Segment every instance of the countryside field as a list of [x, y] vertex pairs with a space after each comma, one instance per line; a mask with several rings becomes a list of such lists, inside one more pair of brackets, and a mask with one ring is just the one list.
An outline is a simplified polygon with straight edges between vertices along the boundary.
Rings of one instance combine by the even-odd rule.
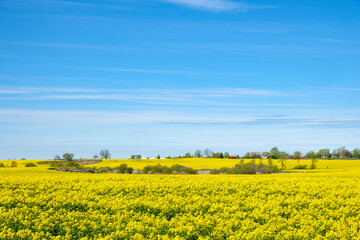
[[[113, 174], [67, 173], [48, 170], [49, 166], [39, 164], [35, 167], [25, 168], [25, 163], [38, 161], [23, 160], [18, 162], [17, 167], [0, 168], [0, 239], [311, 239], [360, 239], [360, 161], [352, 160], [319, 160], [317, 169], [300, 173], [295, 173], [260, 175], [177, 175]], [[199, 169], [235, 165], [239, 160], [202, 159], [181, 159], [183, 165]], [[118, 165], [124, 162], [137, 169], [153, 163], [169, 164], [180, 163], [175, 160], [141, 160], [108, 160], [96, 165], [101, 166]], [[293, 160], [287, 160], [288, 168], [298, 163]], [[12, 161], [2, 161], [8, 167]]]

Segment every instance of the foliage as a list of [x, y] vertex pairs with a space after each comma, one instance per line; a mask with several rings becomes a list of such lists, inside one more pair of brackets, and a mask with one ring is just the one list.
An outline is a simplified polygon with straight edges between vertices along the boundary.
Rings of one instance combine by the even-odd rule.
[[315, 164], [319, 161], [315, 159], [312, 159], [310, 167], [312, 169], [316, 169], [317, 165]]
[[143, 168], [143, 173], [148, 174], [148, 173], [157, 174], [170, 174], [174, 173], [191, 174], [196, 174], [197, 172], [197, 171], [191, 168], [176, 164], [170, 167], [164, 166], [160, 164], [156, 164], [158, 165], [151, 166], [147, 166]]
[[131, 174], [134, 170], [132, 167], [128, 167], [127, 164], [121, 164], [120, 166], [116, 168], [119, 172], [120, 173], [127, 173]]
[[277, 147], [273, 147], [270, 151], [269, 158], [276, 159], [280, 158], [279, 157], [279, 149]]
[[257, 159], [261, 158], [261, 154], [258, 152], [247, 152], [244, 156], [244, 158], [251, 159]]
[[313, 158], [311, 159], [316, 158], [316, 153], [313, 151], [308, 151], [310, 152], [306, 153], [306, 157], [309, 158]]
[[80, 168], [79, 167], [81, 166], [76, 162], [72, 161], [66, 162], [62, 161], [60, 162], [56, 162], [51, 164], [50, 166], [53, 168], [68, 167]]
[[36, 167], [37, 165], [33, 163], [27, 163], [26, 162], [25, 167]]
[[280, 172], [276, 166], [269, 166], [262, 164], [257, 164], [253, 163], [249, 162], [251, 163], [241, 164], [237, 164], [232, 168], [227, 168], [223, 167], [218, 170], [213, 170], [209, 172], [212, 174], [218, 174], [222, 173], [229, 174], [267, 174], [276, 172]]
[[63, 154], [63, 159], [67, 161], [72, 161], [74, 157], [74, 154], [72, 153], [67, 153]]
[[318, 156], [316, 157], [323, 158], [331, 158], [330, 150], [328, 149], [320, 149], [316, 155]]
[[131, 155], [130, 159], [141, 159], [142, 156], [139, 154], [135, 155]]
[[307, 169], [307, 165], [298, 165], [293, 168], [295, 169]]
[[[277, 161], [280, 163], [281, 169], [285, 169], [286, 167], [286, 160], [282, 158]], [[272, 166], [272, 164], [269, 165]]]

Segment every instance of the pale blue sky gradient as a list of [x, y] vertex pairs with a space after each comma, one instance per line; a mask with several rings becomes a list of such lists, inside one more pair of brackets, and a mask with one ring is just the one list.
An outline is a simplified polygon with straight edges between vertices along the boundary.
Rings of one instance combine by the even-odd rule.
[[288, 152], [315, 150], [325, 147], [331, 149], [343, 146], [352, 149], [360, 145], [360, 2], [355, 0], [343, 1], [293, 1], [167, 0], [107, 0], [103, 1], [31, 0], [2, 0], [0, 7], [0, 159], [17, 158], [52, 158], [56, 154], [72, 152], [78, 157], [91, 157], [103, 148], [110, 149], [114, 158], [128, 158], [132, 153], [146, 156], [182, 154], [209, 147], [214, 151], [227, 151], [233, 154], [243, 154], [247, 151], [263, 151], [275, 146]]

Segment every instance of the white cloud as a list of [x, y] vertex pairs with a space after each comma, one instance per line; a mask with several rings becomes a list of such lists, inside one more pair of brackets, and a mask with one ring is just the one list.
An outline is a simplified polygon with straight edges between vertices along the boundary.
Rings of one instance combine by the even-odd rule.
[[149, 88], [141, 89], [109, 89], [65, 88], [43, 87], [4, 87], [0, 88], [0, 100], [21, 100], [25, 101], [32, 100], [103, 100], [126, 101], [136, 100], [148, 103], [161, 104], [201, 104], [222, 105], [223, 103], [228, 104], [222, 100], [234, 100], [244, 96], [283, 96], [282, 92], [277, 91], [257, 89], [239, 88], [204, 89], [153, 89]]
[[222, 115], [217, 114], [213, 115], [204, 115], [200, 113], [193, 112], [189, 114], [185, 114], [181, 112], [171, 110], [167, 111], [136, 111], [124, 112], [114, 111], [70, 110], [37, 110], [15, 109], [0, 109], [0, 122], [5, 123], [32, 125], [36, 125], [43, 126], [43, 124], [55, 126], [61, 125], [80, 126], [118, 125], [129, 124], [149, 124], [172, 125], [209, 125], [266, 126], [299, 127], [326, 128], [359, 128], [360, 118], [340, 118], [318, 117], [303, 117], [291, 116], [269, 117], [258, 117], [247, 114], [240, 114], [236, 113], [232, 114]]
[[176, 4], [183, 5], [187, 7], [201, 10], [210, 11], [220, 12], [227, 11], [233, 11], [246, 12], [250, 10], [256, 9], [269, 8], [274, 8], [274, 6], [252, 5], [247, 4], [243, 2], [232, 1], [228, 0], [161, 0], [163, 1]]

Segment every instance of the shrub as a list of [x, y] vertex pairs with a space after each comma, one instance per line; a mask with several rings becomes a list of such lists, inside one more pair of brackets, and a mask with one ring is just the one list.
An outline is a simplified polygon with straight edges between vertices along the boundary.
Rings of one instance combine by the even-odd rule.
[[180, 173], [184, 167], [184, 166], [177, 164], [174, 165], [170, 167], [172, 168], [170, 168], [173, 172]]
[[147, 173], [146, 174], [150, 172], [152, 170], [152, 166], [145, 166], [143, 169], [143, 173]]
[[52, 163], [50, 166], [55, 168], [66, 167], [80, 168], [80, 165], [77, 163], [73, 161], [69, 161], [71, 162], [60, 162]]
[[70, 167], [80, 167], [80, 166], [77, 162], [71, 161], [67, 163], [67, 166]]
[[132, 174], [134, 170], [132, 167], [128, 167], [126, 171], [126, 173]]
[[127, 164], [121, 164], [120, 166], [116, 168], [120, 173], [126, 173], [128, 168]]
[[214, 169], [210, 171], [210, 174], [221, 174], [219, 173], [228, 174], [268, 174], [276, 172], [280, 172], [277, 166], [268, 166], [264, 164], [260, 163], [259, 165], [250, 162], [245, 164], [241, 162], [240, 164], [236, 164], [232, 169], [224, 167], [219, 169]]
[[37, 167], [37, 165], [33, 163], [27, 163], [26, 162], [25, 167]]
[[113, 170], [109, 167], [101, 167], [98, 171], [102, 173], [107, 172], [109, 172]]
[[171, 166], [170, 170], [173, 172], [179, 173], [192, 174], [196, 174], [197, 172], [197, 170], [177, 164], [176, 164], [172, 166]]
[[196, 174], [197, 172], [198, 171], [191, 168], [176, 164], [170, 167], [159, 165], [161, 164], [156, 164], [158, 165], [151, 166], [147, 166], [143, 168], [143, 173], [159, 173], [168, 174], [177, 173], [192, 174]]
[[257, 170], [257, 168], [255, 164], [249, 163], [247, 164], [245, 164], [240, 170], [239, 168], [239, 173], [242, 174], [256, 174]]
[[182, 169], [182, 172], [188, 174], [197, 174], [197, 170], [191, 169], [193, 168], [186, 167]]
[[316, 159], [312, 159], [310, 168], [312, 169], [316, 169], [316, 164], [317, 160]]
[[220, 174], [221, 173], [220, 170], [216, 169], [211, 169], [210, 172], [210, 174]]
[[11, 167], [17, 167], [17, 164], [14, 160], [13, 162], [12, 160]]
[[4, 167], [3, 168], [5, 167], [4, 163], [0, 163], [0, 167]]
[[67, 165], [61, 162], [59, 163], [52, 163], [50, 166], [54, 168], [65, 167], [63, 166]]
[[297, 165], [299, 166], [295, 166], [294, 169], [307, 169], [307, 165]]
[[219, 169], [220, 173], [226, 174], [230, 173], [230, 169], [231, 168], [223, 167]]

